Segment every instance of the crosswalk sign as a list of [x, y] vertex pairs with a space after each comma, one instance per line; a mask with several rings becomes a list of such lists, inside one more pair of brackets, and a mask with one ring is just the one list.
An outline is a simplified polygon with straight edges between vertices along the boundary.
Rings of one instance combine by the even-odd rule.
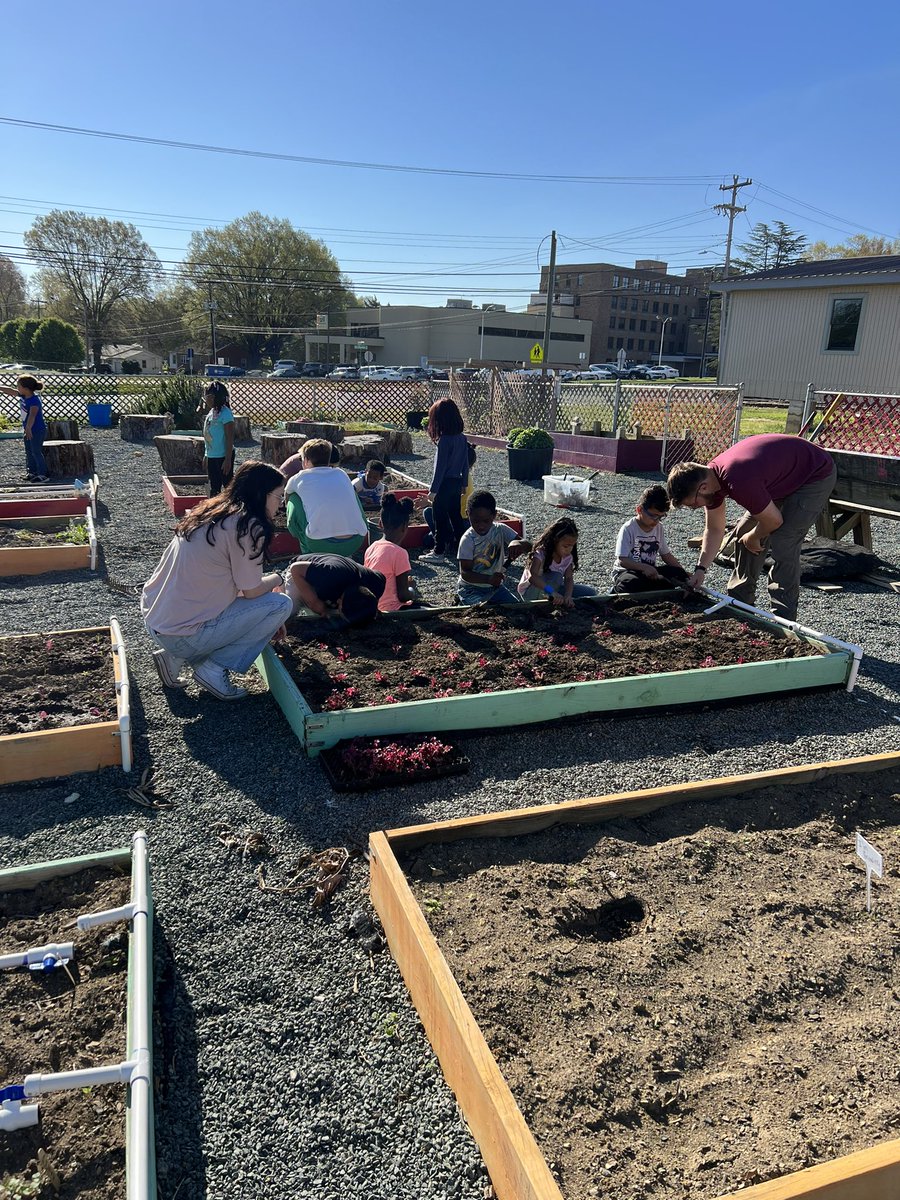
[[536, 343], [531, 347], [530, 357], [530, 361], [535, 364], [540, 364], [543, 360], [543, 349], [541, 343]]

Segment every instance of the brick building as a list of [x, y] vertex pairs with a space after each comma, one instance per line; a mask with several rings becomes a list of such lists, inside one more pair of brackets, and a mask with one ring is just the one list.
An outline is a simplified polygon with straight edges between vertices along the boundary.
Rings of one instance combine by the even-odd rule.
[[[654, 260], [637, 260], [632, 268], [599, 262], [557, 265], [553, 309], [555, 316], [569, 316], [592, 322], [590, 362], [614, 361], [620, 349], [624, 349], [628, 360], [637, 363], [657, 363], [662, 340], [662, 362], [690, 374], [699, 366], [708, 301], [709, 270], [693, 268], [680, 275], [668, 274], [667, 263]], [[528, 312], [543, 311], [546, 301], [548, 267], [541, 272], [541, 293], [533, 296]]]

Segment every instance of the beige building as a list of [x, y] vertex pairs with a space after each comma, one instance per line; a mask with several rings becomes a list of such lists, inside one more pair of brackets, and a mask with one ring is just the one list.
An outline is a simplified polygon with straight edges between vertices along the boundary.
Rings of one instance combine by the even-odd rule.
[[724, 293], [726, 309], [719, 363], [719, 382], [728, 385], [744, 382], [745, 396], [789, 401], [801, 398], [811, 382], [816, 389], [882, 394], [900, 393], [900, 256], [873, 257], [809, 262], [713, 284], [713, 289]]
[[[370, 351], [374, 363], [393, 366], [411, 365], [461, 366], [473, 361], [512, 365], [529, 362], [532, 347], [543, 340], [543, 316], [509, 312], [502, 306], [475, 308], [470, 300], [450, 300], [442, 307], [396, 305], [350, 310], [346, 315], [346, 326], [306, 336], [306, 361], [337, 361], [355, 363]], [[547, 364], [558, 367], [588, 365], [592, 322], [553, 316]]]

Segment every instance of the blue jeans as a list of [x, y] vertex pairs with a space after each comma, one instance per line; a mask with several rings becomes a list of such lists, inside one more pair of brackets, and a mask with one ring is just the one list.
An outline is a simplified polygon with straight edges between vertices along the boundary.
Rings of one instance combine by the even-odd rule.
[[458, 596], [464, 605], [471, 606], [482, 603], [493, 604], [513, 604], [520, 603], [520, 598], [516, 592], [503, 585], [495, 589], [487, 588], [469, 584], [461, 581], [458, 585]]
[[188, 635], [162, 635], [148, 629], [153, 640], [174, 657], [195, 666], [207, 660], [225, 669], [241, 673], [247, 671], [278, 629], [291, 615], [292, 604], [289, 597], [281, 593], [270, 592], [251, 599], [240, 597], [234, 601], [217, 617], [204, 623], [196, 632]]
[[[565, 591], [565, 576], [557, 572], [545, 572], [544, 577], [548, 585], [553, 587], [556, 594], [563, 595]], [[573, 588], [572, 594], [574, 598], [598, 595], [597, 590], [589, 585], [576, 583]], [[523, 600], [530, 601], [544, 600], [548, 597], [545, 591], [530, 585], [522, 597]]]
[[41, 476], [47, 476], [46, 462], [43, 453], [43, 445], [46, 435], [45, 431], [38, 433], [32, 430], [31, 437], [24, 439], [27, 471], [31, 474]]

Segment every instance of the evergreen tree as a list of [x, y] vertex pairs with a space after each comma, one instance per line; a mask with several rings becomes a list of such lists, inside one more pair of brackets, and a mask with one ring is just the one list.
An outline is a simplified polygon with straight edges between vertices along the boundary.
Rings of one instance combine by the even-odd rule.
[[807, 238], [803, 234], [791, 229], [782, 221], [777, 221], [771, 226], [761, 221], [753, 227], [749, 241], [737, 246], [743, 257], [734, 258], [731, 265], [735, 272], [748, 274], [790, 266], [804, 260]]
[[55, 317], [51, 317], [42, 321], [34, 333], [31, 345], [31, 355], [36, 364], [57, 367], [73, 366], [84, 360], [84, 343], [74, 326]]

